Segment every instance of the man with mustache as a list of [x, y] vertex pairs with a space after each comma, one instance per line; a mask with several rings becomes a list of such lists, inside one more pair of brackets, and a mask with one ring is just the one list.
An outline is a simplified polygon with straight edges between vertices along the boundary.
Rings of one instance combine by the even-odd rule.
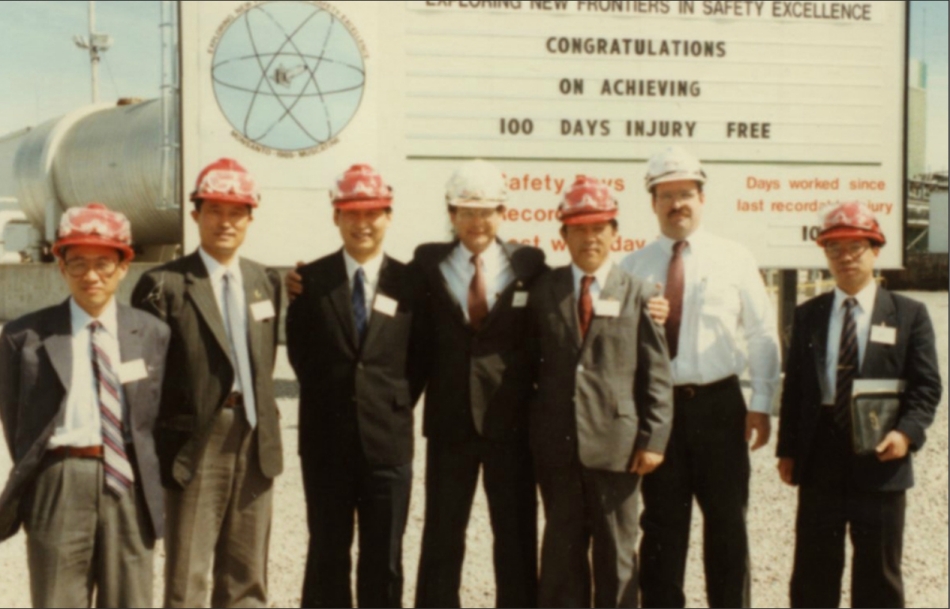
[[[704, 516], [704, 560], [708, 601], [711, 607], [751, 607], [751, 587], [749, 547], [746, 523], [750, 473], [749, 442], [755, 451], [766, 445], [771, 434], [772, 401], [780, 379], [780, 353], [775, 316], [754, 257], [744, 246], [706, 232], [701, 226], [705, 205], [705, 173], [698, 159], [674, 146], [651, 158], [645, 180], [662, 235], [657, 241], [625, 258], [622, 267], [636, 277], [665, 284], [671, 312], [665, 324], [675, 386], [674, 425], [664, 464], [643, 482], [643, 537], [641, 546], [643, 606], [652, 607], [685, 607], [683, 588], [693, 503], [696, 499]], [[753, 394], [747, 408], [738, 380], [749, 366]], [[747, 345], [745, 351], [738, 345], [741, 337]]]
[[[901, 567], [907, 491], [914, 485], [913, 454], [922, 449], [943, 393], [933, 328], [925, 305], [876, 286], [873, 268], [886, 239], [873, 213], [858, 202], [838, 205], [828, 213], [817, 242], [824, 250], [837, 288], [800, 306], [796, 312], [783, 391], [778, 448], [780, 478], [787, 484], [800, 486], [794, 564], [791, 586], [791, 607], [839, 607], [847, 533], [853, 545], [853, 571], [851, 597], [853, 607], [905, 607]], [[896, 420], [858, 455], [854, 439], [864, 427], [851, 410], [856, 380], [879, 380], [878, 394], [870, 396], [877, 405], [887, 400], [897, 412]]]
[[198, 227], [201, 245], [196, 252], [144, 274], [133, 292], [132, 303], [168, 323], [173, 330], [156, 436], [165, 492], [168, 533], [166, 540], [165, 607], [205, 607], [222, 607], [263, 607], [267, 605], [267, 563], [273, 504], [273, 481], [283, 468], [281, 438], [273, 381], [280, 311], [280, 281], [277, 273], [238, 255], [259, 202], [258, 186], [244, 168], [233, 159], [221, 159], [202, 169], [191, 197], [195, 207], [191, 214]]
[[638, 607], [637, 541], [638, 537], [638, 488], [641, 480], [662, 464], [672, 421], [672, 383], [663, 329], [650, 318], [649, 301], [655, 287], [627, 274], [611, 262], [611, 246], [617, 235], [617, 205], [608, 188], [597, 180], [581, 176], [565, 195], [557, 214], [563, 224], [561, 233], [571, 253], [572, 265], [553, 270], [536, 281], [529, 298], [531, 362], [537, 388], [530, 407], [529, 434], [547, 520], [542, 547], [539, 607]]

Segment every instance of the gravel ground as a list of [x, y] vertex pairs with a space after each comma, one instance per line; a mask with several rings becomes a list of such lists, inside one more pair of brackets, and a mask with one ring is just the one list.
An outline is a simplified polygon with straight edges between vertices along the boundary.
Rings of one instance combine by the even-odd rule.
[[[908, 607], [948, 607], [948, 439], [947, 400], [946, 392], [927, 446], [917, 461], [918, 485], [910, 494], [905, 537], [904, 567]], [[780, 483], [775, 470], [774, 443], [753, 456], [752, 499], [748, 517], [752, 549], [753, 571], [753, 602], [756, 607], [787, 607], [793, 543], [793, 527], [796, 499], [794, 491]], [[275, 516], [270, 565], [271, 607], [299, 606], [307, 537], [301, 477], [297, 452], [295, 380], [282, 348], [276, 372], [281, 396], [279, 403], [283, 413], [287, 468], [276, 484]], [[468, 532], [468, 548], [462, 591], [463, 607], [492, 607], [494, 596], [490, 529], [483, 493], [479, 493]], [[0, 546], [0, 607], [29, 607], [29, 594], [23, 533]], [[416, 453], [415, 478], [410, 518], [405, 540], [406, 606], [412, 606], [423, 521], [424, 440], [420, 439]], [[927, 304], [935, 325], [943, 380], [947, 385], [948, 339], [948, 293], [910, 294]], [[701, 517], [697, 511], [694, 520], [693, 545], [687, 575], [688, 607], [706, 607], [701, 562]], [[164, 553], [159, 546], [156, 563], [156, 599], [160, 603], [161, 576]], [[10, 466], [7, 450], [0, 450], [0, 472], [7, 472]]]

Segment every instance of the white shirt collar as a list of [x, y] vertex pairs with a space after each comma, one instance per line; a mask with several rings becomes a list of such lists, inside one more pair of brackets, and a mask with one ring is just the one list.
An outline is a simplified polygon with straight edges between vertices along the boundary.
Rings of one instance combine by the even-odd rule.
[[[505, 254], [497, 240], [494, 240], [480, 256], [483, 265], [487, 268], [495, 268], [501, 265], [501, 260]], [[455, 254], [458, 258], [458, 262], [462, 262], [465, 264], [471, 264], [471, 258], [476, 255], [466, 247], [463, 242], [459, 241], [458, 247], [456, 248]]]
[[209, 254], [200, 246], [198, 251], [211, 279], [215, 280], [215, 283], [219, 282], [226, 271], [230, 271], [235, 280], [240, 284], [243, 280], [241, 275], [239, 258], [236, 255], [227, 266], [223, 265]]
[[[598, 286], [602, 291], [604, 289], [613, 266], [612, 258], [608, 256], [603, 265], [593, 274]], [[575, 264], [572, 263], [571, 267], [573, 275], [575, 290], [579, 293], [582, 280], [587, 274]]]
[[87, 329], [90, 323], [97, 319], [112, 337], [118, 337], [117, 307], [115, 298], [113, 296], [98, 318], [94, 318], [90, 315], [77, 304], [74, 298], [69, 298], [72, 333], [74, 336]]
[[[684, 240], [689, 243], [688, 251], [695, 251], [697, 247], [701, 248], [706, 240], [707, 235], [702, 227], [700, 227]], [[674, 246], [677, 241], [673, 239], [661, 234], [658, 241], [665, 253], [672, 255]]]
[[[874, 308], [878, 286], [876, 281], [872, 281], [860, 292], [854, 296], [863, 312], [871, 312]], [[834, 291], [835, 295], [834, 306], [834, 311], [839, 311], [843, 306], [846, 300], [851, 297], [837, 286]]]
[[362, 267], [366, 277], [366, 281], [375, 285], [379, 276], [384, 258], [383, 252], [361, 265], [344, 249], [343, 253], [348, 279], [352, 281], [358, 268]]

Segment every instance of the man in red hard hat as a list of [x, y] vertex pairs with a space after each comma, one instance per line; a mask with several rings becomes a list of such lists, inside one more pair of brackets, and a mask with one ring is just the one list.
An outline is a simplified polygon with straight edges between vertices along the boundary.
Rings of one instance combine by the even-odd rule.
[[[817, 244], [824, 249], [837, 288], [802, 305], [796, 311], [784, 384], [777, 454], [781, 479], [788, 484], [800, 486], [795, 555], [791, 589], [791, 607], [839, 607], [845, 559], [845, 538], [849, 533], [853, 548], [852, 607], [904, 607], [904, 595], [901, 569], [906, 492], [914, 483], [912, 454], [921, 449], [943, 393], [932, 324], [923, 304], [877, 287], [873, 268], [886, 239], [874, 215], [863, 204], [852, 202], [835, 207], [827, 214]], [[881, 408], [867, 424], [857, 406], [861, 401], [862, 383], [876, 381], [870, 397]], [[886, 424], [888, 407], [895, 418], [869, 439], [867, 430]]]
[[[195, 205], [191, 215], [199, 229], [201, 245], [196, 252], [150, 271], [137, 283], [132, 303], [169, 323], [173, 331], [157, 435], [166, 499], [167, 522], [165, 607], [185, 607], [262, 607], [267, 605], [267, 563], [273, 499], [273, 480], [283, 469], [279, 423], [272, 378], [277, 348], [281, 289], [277, 272], [237, 256], [260, 199], [254, 179], [232, 159], [221, 159], [207, 166], [199, 175], [191, 199]], [[208, 574], [213, 573], [213, 585], [209, 585]]]
[[343, 249], [298, 269], [305, 290], [289, 307], [287, 322], [288, 355], [301, 385], [299, 447], [306, 496], [310, 540], [301, 607], [352, 607], [351, 558], [355, 516], [360, 530], [356, 587], [358, 607], [401, 607], [403, 589], [402, 540], [408, 516], [412, 477], [414, 427], [413, 407], [420, 393], [419, 380], [413, 381], [412, 325], [419, 322], [414, 305], [414, 289], [407, 266], [383, 253], [384, 239], [392, 217], [393, 191], [370, 165], [353, 165], [339, 179], [332, 198], [333, 218], [343, 241]]
[[161, 484], [153, 435], [170, 335], [167, 325], [137, 310], [116, 303], [115, 294], [134, 256], [128, 219], [98, 203], [68, 210], [63, 216], [53, 250], [71, 295], [65, 303], [30, 314], [6, 325], [0, 338], [0, 417], [15, 468], [0, 498], [0, 540], [14, 536], [21, 523], [26, 531], [32, 603], [37, 607], [89, 607], [94, 598], [96, 607], [149, 607], [153, 601], [153, 549], [164, 528]]
[[627, 274], [611, 261], [611, 245], [617, 234], [617, 204], [608, 188], [597, 180], [581, 176], [564, 196], [558, 215], [573, 263], [540, 277], [529, 292], [529, 310], [531, 366], [536, 370], [536, 392], [530, 404], [529, 436], [546, 516], [542, 546], [538, 607], [639, 607], [637, 557], [639, 483], [662, 463], [672, 424], [672, 382], [666, 344], [661, 327], [650, 316], [650, 300], [655, 287]]

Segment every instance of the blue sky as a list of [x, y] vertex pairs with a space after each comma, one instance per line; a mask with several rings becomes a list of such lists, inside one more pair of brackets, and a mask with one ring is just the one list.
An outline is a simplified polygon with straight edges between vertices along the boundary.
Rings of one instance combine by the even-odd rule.
[[[8, 1], [0, 3], [0, 82], [3, 88], [0, 104], [0, 136], [60, 115], [91, 100], [88, 53], [75, 47], [72, 39], [75, 34], [86, 34], [88, 29], [87, 1]], [[114, 1], [97, 1], [97, 30], [112, 35], [115, 46], [106, 52], [100, 70], [100, 96], [103, 101], [113, 101], [119, 97], [155, 98], [159, 93], [160, 61], [159, 2], [154, 0]], [[946, 169], [948, 164], [948, 15], [948, 4], [945, 0], [912, 2], [911, 56], [926, 59], [929, 65], [929, 109], [928, 162], [932, 169]]]

